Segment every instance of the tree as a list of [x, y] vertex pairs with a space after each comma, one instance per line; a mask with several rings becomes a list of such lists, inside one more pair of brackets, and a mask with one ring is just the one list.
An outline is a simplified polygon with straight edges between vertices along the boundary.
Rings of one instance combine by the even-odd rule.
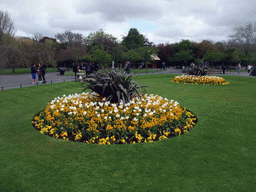
[[95, 61], [99, 62], [99, 63], [102, 67], [103, 70], [103, 65], [105, 64], [110, 65], [111, 61], [111, 55], [107, 53], [107, 52], [102, 49], [102, 46], [101, 49], [97, 49], [93, 51], [93, 57]]
[[13, 36], [14, 34], [14, 30], [15, 28], [12, 20], [11, 19], [9, 14], [7, 13], [9, 12], [6, 12], [0, 11], [0, 33], [1, 33], [0, 35], [7, 34]]
[[156, 55], [158, 51], [156, 47], [148, 46], [144, 46], [146, 47], [141, 47], [136, 50], [139, 52], [141, 56], [141, 61], [142, 59], [145, 63], [146, 65], [146, 69], [147, 67], [149, 62], [153, 61], [152, 55]]
[[128, 51], [123, 53], [123, 58], [127, 61], [135, 62], [141, 60], [142, 60], [142, 56], [140, 52], [136, 49], [132, 49]]
[[63, 33], [59, 33], [55, 35], [55, 38], [61, 42], [63, 44], [69, 44], [73, 45], [79, 43], [77, 44], [82, 44], [84, 43], [84, 39], [82, 34], [76, 33], [74, 33], [68, 30], [67, 30]]
[[172, 55], [174, 50], [173, 47], [174, 49], [174, 44], [158, 44], [157, 47], [158, 51], [158, 55], [161, 60], [163, 61], [167, 61], [170, 56], [171, 58], [171, 54]]
[[105, 33], [101, 28], [99, 31], [92, 33], [89, 34], [85, 39], [85, 44], [89, 53], [91, 53], [95, 50], [99, 49], [99, 48], [104, 50], [105, 51], [106, 51], [114, 57], [114, 54], [115, 50], [114, 50], [118, 45], [117, 38], [116, 38], [110, 34]]
[[39, 41], [43, 39], [43, 35], [39, 33], [34, 33], [34, 35], [32, 39], [37, 42], [41, 42]]
[[188, 40], [182, 40], [180, 43], [176, 43], [174, 47], [174, 48], [176, 51], [176, 53], [171, 57], [169, 57], [169, 60], [172, 61], [184, 61], [187, 67], [187, 64], [188, 60], [193, 60], [194, 58], [193, 54], [192, 45], [190, 41]]
[[235, 33], [234, 34], [230, 36], [235, 44], [240, 45], [243, 49], [245, 53], [245, 57], [246, 56], [252, 51], [252, 47], [255, 45], [256, 41], [256, 23], [253, 24], [251, 21], [250, 23], [248, 23], [243, 26], [238, 27], [234, 29]]
[[143, 35], [139, 33], [137, 29], [135, 28], [131, 28], [129, 31], [127, 36], [125, 37], [123, 37], [122, 46], [123, 44], [127, 49], [128, 50], [139, 48], [144, 46], [143, 45], [145, 41], [144, 41], [145, 39]]
[[78, 61], [79, 60], [80, 60], [87, 55], [86, 51], [83, 45], [79, 44], [77, 44], [73, 45], [69, 44], [66, 49], [61, 49], [58, 53], [58, 57], [57, 57], [59, 61], [72, 60], [77, 63]]
[[222, 52], [218, 51], [214, 51], [210, 50], [211, 51], [208, 51], [204, 54], [203, 59], [204, 61], [208, 62], [212, 65], [217, 62], [221, 62], [219, 61], [223, 60], [224, 54]]

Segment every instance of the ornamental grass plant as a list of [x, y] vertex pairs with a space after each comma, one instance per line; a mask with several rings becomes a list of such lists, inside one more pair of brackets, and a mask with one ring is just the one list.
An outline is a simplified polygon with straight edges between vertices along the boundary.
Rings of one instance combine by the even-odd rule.
[[175, 75], [161, 74], [158, 75], [137, 76], [133, 79], [146, 86], [147, 93], [161, 96], [170, 100], [178, 101], [181, 107], [185, 107], [195, 115], [198, 121], [194, 127], [186, 134], [158, 141], [125, 145], [99, 145], [68, 141], [47, 136], [34, 129], [30, 122], [34, 116], [44, 110], [48, 103], [59, 96], [67, 95], [76, 93], [80, 94], [84, 86], [78, 82], [68, 82], [0, 91], [0, 146], [1, 152], [0, 165], [0, 191], [122, 191], [255, 191], [256, 160], [255, 134], [256, 94], [255, 87], [256, 79], [251, 77], [225, 76], [225, 80], [231, 83], [227, 86], [208, 86], [186, 85], [178, 83], [170, 83], [170, 79], [174, 79]]

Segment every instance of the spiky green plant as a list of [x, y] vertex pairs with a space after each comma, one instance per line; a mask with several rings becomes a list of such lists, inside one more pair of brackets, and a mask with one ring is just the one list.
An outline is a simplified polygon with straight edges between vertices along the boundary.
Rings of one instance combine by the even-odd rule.
[[145, 86], [142, 85], [133, 80], [131, 74], [127, 74], [121, 73], [121, 71], [109, 69], [108, 69], [103, 72], [95, 72], [91, 74], [86, 78], [84, 78], [84, 82], [88, 85], [86, 85], [84, 90], [89, 89], [90, 89], [98, 94], [103, 98], [105, 98], [112, 103], [118, 103], [122, 101], [125, 103], [129, 102], [131, 98], [135, 97], [136, 96], [140, 97], [141, 93], [139, 91], [145, 92]]
[[190, 75], [203, 76], [207, 75], [207, 71], [203, 68], [199, 68], [199, 66], [194, 64], [191, 64], [188, 70], [188, 74]]

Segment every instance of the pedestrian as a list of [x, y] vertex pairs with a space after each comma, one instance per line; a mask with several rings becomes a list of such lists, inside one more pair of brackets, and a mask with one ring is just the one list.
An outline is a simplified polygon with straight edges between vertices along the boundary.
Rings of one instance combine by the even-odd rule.
[[252, 65], [249, 64], [247, 68], [248, 70], [248, 72], [249, 74], [252, 68]]
[[226, 67], [224, 66], [226, 65], [222, 65], [221, 67], [223, 75], [224, 74], [225, 74]]
[[162, 69], [165, 70], [165, 62], [162, 62]]
[[41, 72], [42, 68], [39, 62], [37, 69], [38, 75], [38, 82], [42, 82], [42, 70]]
[[90, 70], [89, 74], [92, 74], [94, 70], [94, 62], [92, 63], [90, 63]]
[[79, 70], [83, 70], [83, 64], [82, 61], [79, 65]]
[[44, 64], [41, 69], [41, 70], [43, 81], [42, 83], [46, 83], [45, 77], [46, 69], [46, 65]]
[[144, 67], [144, 62], [142, 62], [142, 70]]
[[230, 65], [226, 66], [226, 70], [228, 74], [229, 72], [229, 66]]
[[37, 70], [35, 66], [35, 65], [34, 63], [31, 67], [32, 83], [32, 84], [36, 84], [36, 76]]
[[127, 74], [131, 73], [130, 68], [130, 62], [128, 60], [126, 63], [125, 70]]
[[75, 74], [75, 82], [77, 78], [78, 67], [78, 64], [73, 64], [73, 71]]
[[91, 63], [87, 63], [86, 68], [86, 76], [87, 78], [89, 74], [90, 76], [91, 68]]
[[238, 70], [238, 75], [240, 72], [241, 68], [241, 64], [239, 63], [237, 68]]

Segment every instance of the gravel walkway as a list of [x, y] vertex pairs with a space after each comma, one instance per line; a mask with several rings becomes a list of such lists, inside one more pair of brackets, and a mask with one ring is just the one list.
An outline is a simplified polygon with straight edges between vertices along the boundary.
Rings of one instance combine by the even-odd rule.
[[[3, 90], [19, 88], [31, 86], [35, 86], [40, 85], [43, 83], [39, 83], [35, 85], [32, 84], [32, 78], [31, 74], [19, 74], [15, 75], [0, 75], [0, 91]], [[46, 84], [63, 82], [68, 81], [73, 81], [75, 80], [74, 76], [59, 76], [57, 72], [54, 72], [50, 73], [46, 73], [45, 77], [46, 79]], [[133, 75], [138, 75], [157, 74], [182, 74], [180, 70], [170, 69], [166, 69], [168, 70], [159, 71], [152, 73], [148, 73], [135, 74]], [[240, 74], [238, 75], [238, 73], [236, 72], [230, 72], [230, 73], [223, 75], [219, 74], [222, 76], [231, 75], [235, 76], [249, 76], [249, 74], [245, 72], [240, 72]], [[252, 77], [255, 78], [255, 77], [256, 76]]]

